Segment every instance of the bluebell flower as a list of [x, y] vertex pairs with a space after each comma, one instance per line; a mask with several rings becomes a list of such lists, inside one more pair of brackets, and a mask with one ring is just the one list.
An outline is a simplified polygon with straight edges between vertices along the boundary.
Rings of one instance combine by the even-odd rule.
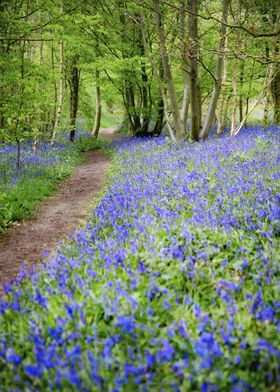
[[24, 370], [27, 375], [32, 378], [39, 377], [37, 378], [41, 378], [42, 374], [42, 370], [40, 366], [41, 365], [33, 365], [29, 364], [31, 365], [24, 365]]
[[22, 359], [19, 355], [15, 353], [13, 348], [9, 348], [7, 351], [7, 361], [8, 361], [17, 366], [21, 364], [22, 360]]

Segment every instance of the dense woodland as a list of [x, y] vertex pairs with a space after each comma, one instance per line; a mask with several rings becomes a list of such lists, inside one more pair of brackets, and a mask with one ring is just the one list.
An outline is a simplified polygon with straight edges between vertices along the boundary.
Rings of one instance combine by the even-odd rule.
[[0, 137], [3, 142], [11, 141], [18, 144], [25, 139], [33, 139], [35, 153], [40, 139], [54, 141], [58, 133], [67, 129], [70, 140], [74, 140], [77, 123], [82, 122], [82, 127], [92, 131], [93, 137], [97, 137], [103, 112], [113, 114], [118, 111], [123, 128], [138, 136], [159, 135], [165, 126], [173, 140], [188, 136], [194, 141], [207, 138], [213, 126], [219, 135], [228, 127], [233, 135], [238, 133], [241, 127], [253, 122], [265, 125], [280, 122], [279, 0], [229, 0], [208, 2], [203, 0], [145, 0], [104, 0], [100, 1], [56, 0], [2, 0], [0, 6], [0, 48], [1, 52], [0, 111]]
[[[167, 392], [278, 392], [280, 384], [280, 140], [280, 0], [6, 0], [2, 1], [0, 19], [0, 285], [0, 373], [0, 391]], [[71, 174], [71, 179], [59, 186]]]

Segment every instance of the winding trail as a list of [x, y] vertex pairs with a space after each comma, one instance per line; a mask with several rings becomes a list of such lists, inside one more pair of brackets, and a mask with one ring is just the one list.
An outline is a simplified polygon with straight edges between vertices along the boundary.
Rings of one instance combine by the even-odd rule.
[[[62, 240], [87, 217], [91, 210], [90, 206], [96, 196], [105, 185], [107, 171], [110, 164], [109, 159], [98, 150], [85, 153], [87, 161], [76, 169], [69, 179], [62, 183], [58, 188], [57, 192], [52, 197], [48, 198], [39, 205], [35, 219], [18, 223], [16, 227], [14, 226], [8, 229], [0, 239], [0, 295], [2, 292], [2, 283], [16, 279], [24, 260], [30, 268], [35, 262], [42, 262], [50, 250], [56, 246], [58, 242]], [[111, 141], [115, 139], [114, 132], [115, 128], [106, 128], [101, 130], [100, 134]]]

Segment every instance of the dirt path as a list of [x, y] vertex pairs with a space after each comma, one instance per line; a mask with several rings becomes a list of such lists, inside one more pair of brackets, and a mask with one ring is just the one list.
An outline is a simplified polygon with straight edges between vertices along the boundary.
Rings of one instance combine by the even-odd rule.
[[[70, 178], [61, 185], [54, 196], [41, 203], [38, 209], [37, 217], [31, 221], [24, 221], [20, 223], [18, 227], [14, 227], [7, 230], [4, 236], [0, 237], [0, 295], [2, 291], [2, 284], [16, 278], [23, 261], [27, 261], [29, 266], [38, 261], [42, 261], [47, 250], [50, 250], [79, 224], [87, 216], [90, 211], [90, 205], [94, 198], [105, 185], [106, 173], [109, 166], [109, 159], [102, 155], [99, 150], [85, 153], [87, 158], [87, 162], [77, 168]], [[107, 128], [101, 130], [101, 135], [112, 141], [115, 137], [113, 134], [114, 128]]]

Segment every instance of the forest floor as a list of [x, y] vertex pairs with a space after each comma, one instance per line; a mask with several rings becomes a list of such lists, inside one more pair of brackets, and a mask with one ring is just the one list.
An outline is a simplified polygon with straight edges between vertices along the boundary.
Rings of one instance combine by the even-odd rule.
[[[64, 182], [59, 187], [55, 195], [47, 199], [39, 205], [35, 219], [27, 221], [18, 222], [12, 227], [6, 230], [5, 234], [0, 237], [0, 292], [3, 291], [1, 287], [3, 283], [16, 279], [24, 260], [30, 267], [37, 262], [42, 262], [52, 248], [84, 220], [92, 209], [90, 207], [95, 197], [105, 185], [106, 175], [110, 162], [111, 161], [98, 150], [83, 153], [87, 159], [85, 163], [77, 168], [73, 174]], [[114, 133], [115, 128], [102, 128], [100, 134], [108, 140], [113, 141], [116, 137]]]

